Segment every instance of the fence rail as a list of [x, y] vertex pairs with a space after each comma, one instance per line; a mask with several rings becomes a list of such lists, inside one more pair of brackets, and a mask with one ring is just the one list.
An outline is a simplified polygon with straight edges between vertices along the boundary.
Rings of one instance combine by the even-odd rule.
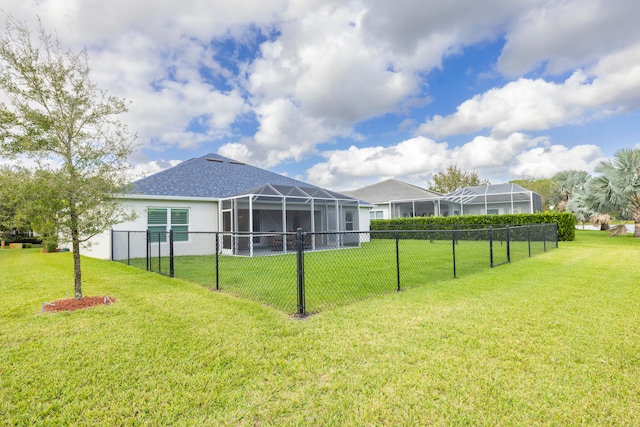
[[302, 316], [366, 298], [470, 274], [536, 255], [558, 247], [557, 224], [534, 224], [536, 225], [477, 228], [454, 228], [447, 230], [390, 230], [386, 231], [309, 233], [299, 230], [293, 233], [279, 233], [181, 232], [177, 239], [173, 232], [125, 231], [112, 231], [112, 260], [124, 263], [161, 274], [193, 281], [208, 287], [267, 304], [286, 312]]

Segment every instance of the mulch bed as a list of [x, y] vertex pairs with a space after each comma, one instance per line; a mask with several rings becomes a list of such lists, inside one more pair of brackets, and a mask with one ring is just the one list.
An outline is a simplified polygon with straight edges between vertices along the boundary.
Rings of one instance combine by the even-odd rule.
[[112, 297], [104, 296], [90, 296], [88, 297], [84, 297], [79, 300], [72, 298], [61, 299], [43, 304], [43, 311], [48, 312], [72, 311], [75, 310], [88, 308], [100, 305], [106, 305], [114, 303], [116, 299]]

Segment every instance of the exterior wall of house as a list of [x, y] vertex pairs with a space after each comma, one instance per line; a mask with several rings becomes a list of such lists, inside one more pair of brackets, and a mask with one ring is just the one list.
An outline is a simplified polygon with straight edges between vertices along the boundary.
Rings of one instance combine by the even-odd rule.
[[377, 204], [372, 207], [369, 212], [369, 218], [372, 219], [390, 219], [391, 217], [389, 211], [389, 205], [388, 203], [384, 203], [382, 204]]
[[[370, 208], [362, 206], [359, 209], [359, 223], [358, 221], [360, 231], [370, 231]], [[370, 241], [370, 235], [367, 233], [360, 233], [360, 241], [361, 243]]]
[[[475, 205], [464, 205], [464, 215], [484, 215], [488, 213], [502, 214], [523, 213], [531, 213], [530, 202], [513, 202], [513, 212], [511, 202], [507, 202], [503, 203], [488, 203], [485, 210], [485, 204]], [[495, 210], [499, 211], [496, 213]]]
[[[170, 199], [123, 199], [124, 208], [137, 213], [137, 218], [132, 221], [120, 223], [113, 226], [114, 231], [147, 231], [147, 208], [184, 208], [189, 209], [189, 221], [188, 226], [189, 232], [213, 232], [218, 231], [219, 222], [218, 207], [218, 201], [180, 200]], [[108, 231], [94, 237], [89, 241], [90, 245], [85, 245], [81, 250], [81, 254], [85, 256], [102, 259], [111, 259], [111, 232]], [[176, 251], [181, 250], [181, 254], [186, 255], [185, 248], [189, 246], [194, 247], [191, 242], [175, 242]], [[146, 256], [143, 254], [132, 254], [131, 257]]]

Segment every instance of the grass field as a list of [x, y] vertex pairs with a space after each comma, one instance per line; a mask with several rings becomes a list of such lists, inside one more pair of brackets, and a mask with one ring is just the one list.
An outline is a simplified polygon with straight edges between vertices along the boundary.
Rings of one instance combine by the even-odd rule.
[[[306, 313], [316, 313], [327, 309], [383, 294], [425, 285], [478, 272], [491, 267], [490, 246], [488, 241], [459, 240], [454, 248], [450, 240], [435, 241], [411, 239], [400, 239], [398, 249], [399, 266], [396, 257], [396, 240], [392, 239], [374, 239], [354, 248], [304, 253], [304, 288]], [[215, 256], [176, 256], [174, 261], [176, 277], [266, 304], [290, 314], [298, 312], [297, 273], [297, 257], [295, 253], [250, 257], [220, 256], [217, 265]], [[517, 261], [555, 248], [555, 242], [532, 241], [530, 245], [525, 241], [511, 241], [510, 250], [510, 260]], [[493, 245], [493, 261], [496, 266], [507, 262], [507, 246], [505, 241], [496, 240]], [[151, 263], [155, 271], [169, 272], [169, 257], [153, 257]], [[146, 268], [146, 259], [135, 259], [130, 262], [139, 268]]]
[[637, 267], [640, 239], [611, 237], [599, 232], [578, 231], [576, 241], [561, 243], [560, 249], [507, 265], [324, 311], [305, 320], [294, 320], [279, 310], [223, 293], [213, 292], [198, 284], [165, 277], [113, 262], [84, 259], [84, 295], [111, 295], [117, 303], [69, 313], [41, 313], [41, 303], [72, 294], [72, 259], [69, 253], [43, 254], [35, 250], [0, 250], [0, 425], [555, 425], [640, 425], [640, 271]]

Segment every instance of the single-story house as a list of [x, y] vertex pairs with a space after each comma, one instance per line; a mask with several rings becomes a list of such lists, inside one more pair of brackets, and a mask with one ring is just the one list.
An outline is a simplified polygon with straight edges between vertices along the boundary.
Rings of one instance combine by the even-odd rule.
[[356, 190], [344, 191], [342, 193], [373, 204], [370, 214], [370, 219], [386, 219], [399, 217], [416, 216], [431, 216], [436, 215], [437, 206], [432, 202], [443, 196], [442, 194], [429, 190], [395, 179], [388, 179]]
[[[189, 241], [199, 232], [222, 232], [221, 249], [222, 254], [252, 256], [271, 244], [271, 240], [284, 237], [282, 233], [295, 231], [299, 228], [311, 233], [319, 233], [308, 243], [311, 250], [317, 245], [338, 247], [355, 245], [367, 235], [346, 237], [331, 236], [330, 233], [349, 231], [369, 231], [369, 215], [370, 205], [351, 197], [215, 154], [209, 154], [187, 161], [134, 182], [129, 192], [119, 196], [126, 208], [139, 213], [136, 220], [115, 225], [112, 231], [151, 231], [156, 241], [165, 239], [162, 233], [173, 230], [175, 247], [193, 248], [180, 253], [199, 250]], [[111, 259], [114, 232], [97, 237], [84, 254], [99, 258]], [[287, 252], [287, 246], [282, 244], [282, 250]]]
[[342, 192], [345, 194], [370, 203], [375, 206], [370, 211], [370, 219], [388, 219], [402, 217], [431, 216], [478, 215], [491, 214], [528, 213], [534, 213], [542, 210], [542, 200], [540, 195], [515, 184], [511, 183], [481, 186], [471, 186], [462, 188], [445, 195], [394, 179], [390, 179], [360, 189]]

